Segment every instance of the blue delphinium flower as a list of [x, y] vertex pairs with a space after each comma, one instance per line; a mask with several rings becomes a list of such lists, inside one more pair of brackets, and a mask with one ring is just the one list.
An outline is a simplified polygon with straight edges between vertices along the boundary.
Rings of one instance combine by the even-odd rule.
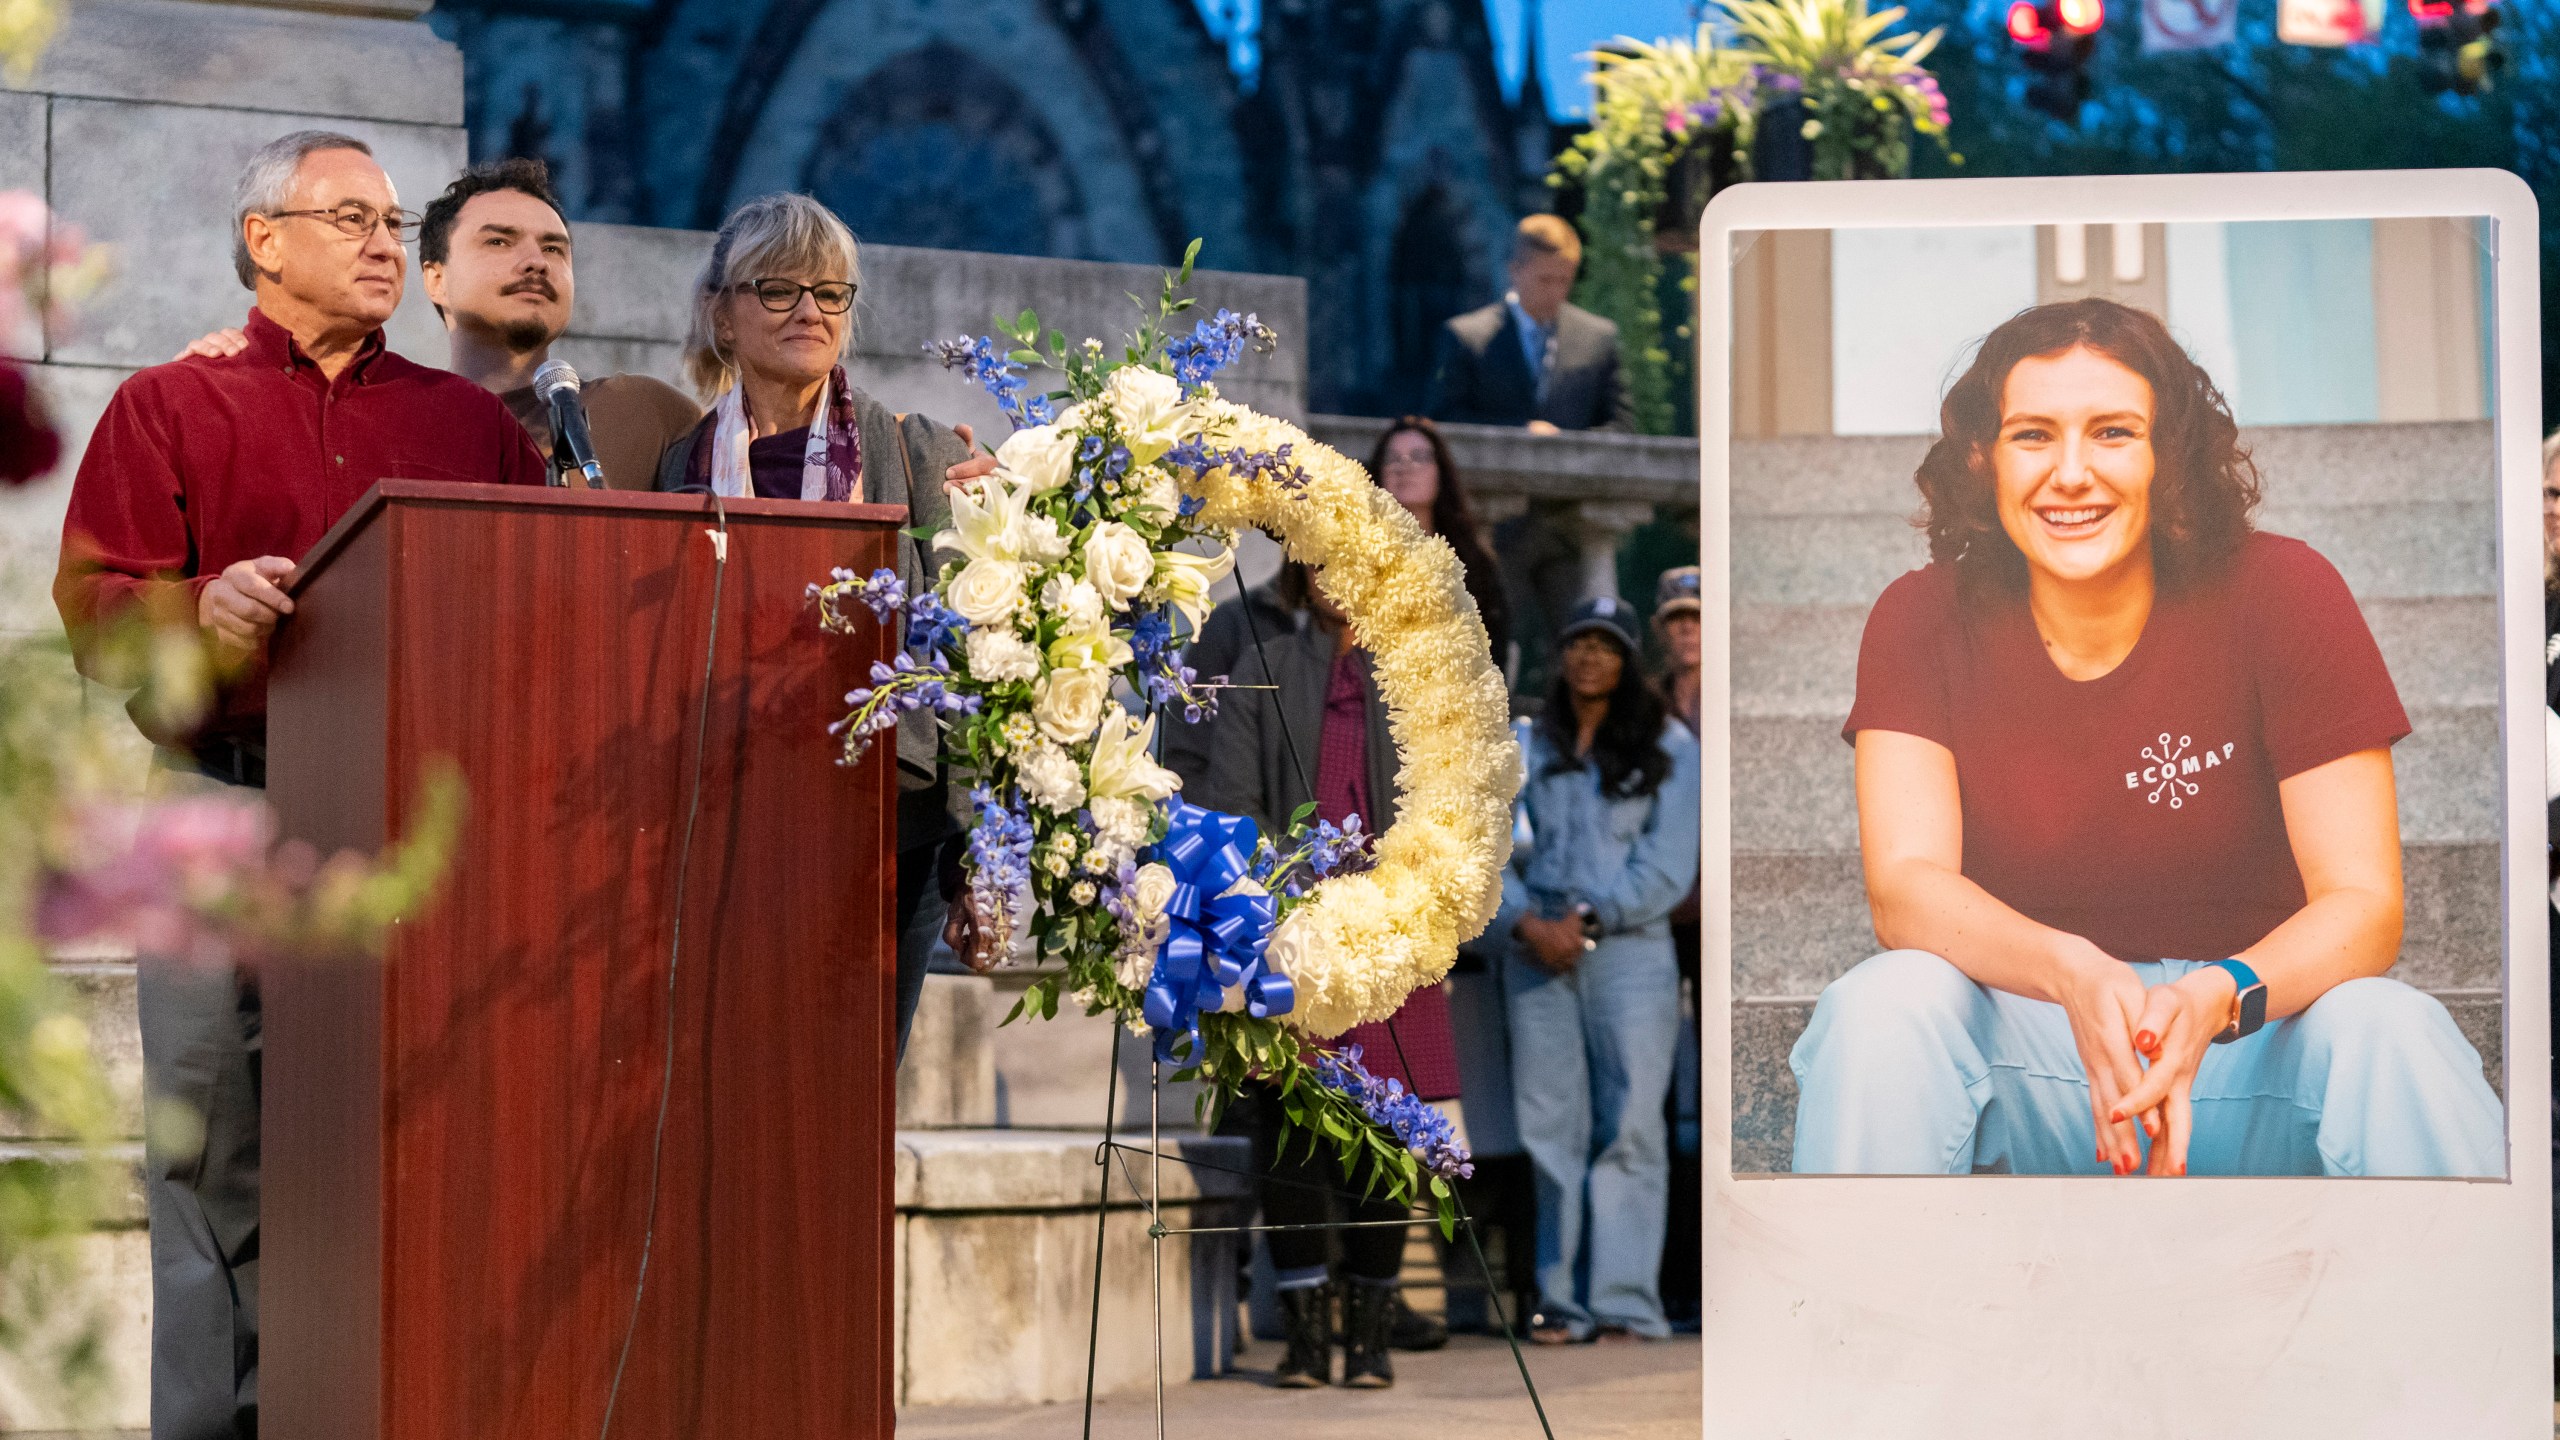
[[1448, 1116], [1410, 1093], [1396, 1078], [1379, 1079], [1362, 1065], [1362, 1047], [1354, 1044], [1339, 1052], [1315, 1051], [1312, 1065], [1319, 1083], [1351, 1099], [1371, 1121], [1390, 1131], [1429, 1173], [1445, 1179], [1470, 1178], [1474, 1173], [1469, 1150], [1458, 1140]]
[[1183, 394], [1188, 396], [1240, 356], [1249, 343], [1258, 353], [1269, 354], [1276, 344], [1276, 334], [1253, 314], [1241, 316], [1221, 307], [1213, 316], [1197, 321], [1190, 336], [1168, 341], [1165, 352]]
[[1162, 608], [1142, 611], [1135, 619], [1128, 641], [1136, 664], [1143, 670], [1151, 670], [1158, 659], [1172, 647], [1172, 624]]
[[[929, 656], [957, 651], [970, 627], [965, 619], [944, 605], [936, 593], [929, 591], [918, 596], [910, 603], [906, 642], [908, 648]], [[893, 572], [882, 570], [876, 574], [895, 580]]]
[[1031, 882], [1030, 859], [1036, 837], [1029, 819], [1020, 810], [1004, 805], [992, 791], [982, 786], [970, 791], [976, 818], [968, 838], [970, 893], [981, 914], [1013, 916], [1022, 914], [1030, 902]]
[[929, 343], [926, 348], [945, 368], [961, 370], [965, 377], [981, 385], [1017, 428], [1051, 423], [1055, 415], [1053, 403], [1044, 395], [1029, 395], [1023, 366], [1009, 359], [1006, 352], [989, 336], [965, 337]]

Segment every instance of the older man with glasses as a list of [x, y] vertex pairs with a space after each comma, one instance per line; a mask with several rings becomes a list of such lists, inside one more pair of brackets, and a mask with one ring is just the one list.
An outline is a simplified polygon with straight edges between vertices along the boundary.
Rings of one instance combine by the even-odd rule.
[[[189, 358], [139, 371], [120, 386], [95, 428], [72, 489], [55, 592], [81, 671], [113, 687], [143, 685], [110, 633], [137, 615], [200, 633], [217, 676], [209, 706], [190, 716], [145, 684], [130, 711], [158, 748], [160, 783], [172, 789], [264, 785], [264, 650], [275, 625], [296, 606], [287, 593], [299, 557], [376, 481], [387, 476], [541, 485], [545, 466], [520, 425], [496, 397], [456, 375], [415, 365], [386, 349], [381, 328], [401, 300], [415, 217], [399, 209], [391, 182], [359, 139], [305, 130], [275, 140], [252, 156], [237, 185], [232, 241], [236, 275], [256, 296], [237, 355]], [[152, 1440], [254, 1436], [256, 1425], [260, 1008], [254, 979], [145, 954], [139, 964], [148, 1125], [147, 1186], [153, 1278]]]

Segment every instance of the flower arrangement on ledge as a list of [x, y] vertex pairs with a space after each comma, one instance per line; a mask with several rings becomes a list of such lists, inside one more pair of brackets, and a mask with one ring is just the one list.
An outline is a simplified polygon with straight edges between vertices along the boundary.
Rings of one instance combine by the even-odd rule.
[[1764, 155], [1759, 179], [1897, 179], [1909, 173], [1912, 133], [1931, 138], [1946, 150], [1950, 113], [1939, 83], [1921, 64], [1943, 38], [1943, 29], [1893, 33], [1907, 12], [1899, 6], [1870, 14], [1868, 0], [1715, 0], [1729, 20], [1747, 58], [1767, 79], [1761, 113], [1777, 141], [1786, 122], [1811, 149], [1806, 173], [1779, 173]]
[[[1365, 1152], [1396, 1198], [1436, 1197], [1444, 1226], [1455, 1222], [1448, 1181], [1472, 1171], [1444, 1116], [1318, 1041], [1394, 1012], [1413, 988], [1438, 981], [1497, 905], [1520, 769], [1503, 687], [1454, 555], [1350, 461], [1291, 426], [1220, 398], [1213, 377], [1248, 349], [1267, 352], [1277, 339], [1257, 318], [1220, 311], [1175, 334], [1196, 241], [1147, 322], [1115, 357], [1094, 339], [1073, 347], [1028, 312], [1003, 328], [1011, 348], [984, 337], [941, 344], [943, 362], [984, 386], [1016, 424], [992, 471], [953, 493], [953, 525], [933, 538], [948, 558], [929, 593], [907, 596], [889, 570], [813, 586], [827, 629], [903, 622], [903, 652], [877, 667], [838, 724], [849, 763], [908, 712], [937, 716], [950, 762], [973, 779], [965, 904], [981, 955], [1043, 963], [1014, 1016], [1054, 1017], [1062, 998], [1153, 1034], [1156, 1053], [1220, 1100], [1250, 1078], [1276, 1087], [1293, 1127], [1337, 1146], [1348, 1172]], [[1212, 587], [1232, 572], [1234, 530], [1250, 524], [1274, 533], [1347, 617], [1354, 640], [1371, 654], [1401, 761], [1402, 819], [1382, 836], [1293, 816], [1283, 835], [1182, 800], [1177, 777], [1152, 758], [1160, 715], [1210, 716], [1227, 684], [1184, 667], [1178, 643], [1205, 620]], [[1025, 368], [1052, 365], [1066, 382], [1055, 394], [1030, 394]]]
[[[1617, 322], [1624, 342], [1621, 359], [1640, 431], [1673, 433], [1677, 400], [1688, 387], [1691, 328], [1686, 316], [1695, 281], [1694, 261], [1668, 258], [1694, 249], [1697, 218], [1714, 191], [1748, 176], [1760, 76], [1740, 50], [1718, 45], [1711, 29], [1701, 25], [1694, 40], [1674, 38], [1651, 43], [1625, 39], [1593, 55], [1591, 127], [1557, 157], [1550, 184], [1580, 186], [1584, 199], [1581, 221], [1588, 243], [1577, 303]], [[1666, 309], [1680, 317], [1666, 328]]]
[[1625, 342], [1622, 359], [1640, 431], [1674, 433], [1691, 386], [1696, 227], [1714, 192], [1743, 180], [1883, 178], [1908, 173], [1912, 132], [1944, 144], [1950, 115], [1936, 80], [1921, 65], [1941, 34], [1888, 33], [1906, 14], [1900, 7], [1870, 14], [1866, 0], [1716, 0], [1729, 40], [1719, 43], [1717, 24], [1701, 24], [1692, 38], [1622, 39], [1591, 55], [1593, 98], [1590, 127], [1556, 158], [1549, 183], [1582, 189], [1586, 262], [1576, 302], [1617, 322]]

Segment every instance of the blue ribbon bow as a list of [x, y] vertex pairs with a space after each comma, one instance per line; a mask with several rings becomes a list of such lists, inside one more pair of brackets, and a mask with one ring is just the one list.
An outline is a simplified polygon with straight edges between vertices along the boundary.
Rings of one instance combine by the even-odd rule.
[[1165, 907], [1171, 930], [1161, 946], [1143, 996], [1143, 1015], [1153, 1031], [1157, 1059], [1172, 1061], [1174, 1039], [1187, 1035], [1193, 1040], [1192, 1059], [1197, 1060], [1199, 1015], [1218, 1010], [1228, 988], [1242, 984], [1249, 1013], [1260, 1019], [1289, 1012], [1295, 1003], [1293, 982], [1267, 965], [1264, 955], [1277, 919], [1276, 901], [1268, 894], [1227, 894], [1239, 881], [1250, 877], [1250, 858], [1261, 842], [1257, 825], [1251, 818], [1212, 811], [1177, 799], [1165, 838], [1154, 850], [1154, 858], [1170, 868], [1177, 883]]

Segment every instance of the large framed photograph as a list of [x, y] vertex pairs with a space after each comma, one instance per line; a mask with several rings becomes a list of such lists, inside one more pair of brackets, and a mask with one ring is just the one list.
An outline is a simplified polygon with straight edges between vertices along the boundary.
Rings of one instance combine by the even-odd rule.
[[[2306, 1411], [2215, 1367], [2153, 1388], [2140, 1413], [2229, 1427], [2260, 1414], [2281, 1433], [2407, 1433], [2417, 1395], [2485, 1417], [2522, 1404], [2549, 1333], [2546, 921], [2532, 200], [2509, 176], [2425, 173], [1741, 187], [1705, 218], [1700, 369], [1707, 587], [1731, 605], [1707, 652], [1707, 1035], [1709, 1395], [1725, 1376], [1764, 1404], [1709, 1407], [1716, 1433], [1954, 1433], [1891, 1410], [1891, 1395], [1952, 1403], [1962, 1374], [2015, 1379], [2015, 1346], [2078, 1363], [2125, 1334], [2107, 1295], [2150, 1295], [2193, 1350], [2283, 1355], [2277, 1324], [2397, 1336], [2378, 1369], [2301, 1371]], [[1852, 1312], [1989, 1350], [1821, 1400], [1796, 1389]], [[2406, 1316], [2363, 1306], [2385, 1281], [2460, 1310], [2456, 1329], [2494, 1344], [2408, 1343]], [[2014, 1433], [2112, 1433], [2104, 1422], [2059, 1419]], [[2130, 1370], [2082, 1376], [2100, 1394], [2131, 1393]]]

